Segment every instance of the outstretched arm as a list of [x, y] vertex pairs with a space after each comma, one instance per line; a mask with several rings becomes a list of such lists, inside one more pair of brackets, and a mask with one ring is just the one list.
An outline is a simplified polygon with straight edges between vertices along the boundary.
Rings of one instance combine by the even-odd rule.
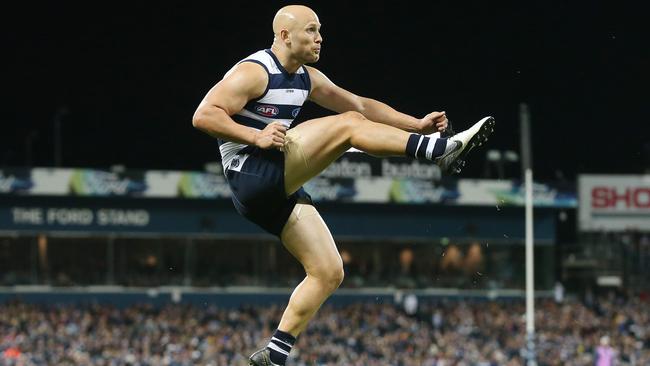
[[214, 137], [229, 141], [251, 145], [266, 149], [271, 148], [281, 148], [283, 145], [286, 128], [278, 123], [271, 123], [265, 129], [261, 131], [236, 123], [230, 116], [238, 112], [245, 106], [247, 102], [263, 94], [268, 82], [268, 77], [262, 66], [249, 62], [244, 62], [237, 65], [227, 73], [225, 77], [210, 90], [199, 105], [193, 117], [192, 123], [194, 127]]
[[356, 111], [361, 113], [370, 120], [399, 128], [406, 131], [427, 134], [442, 131], [447, 127], [447, 120], [445, 112], [433, 112], [420, 119], [411, 116], [400, 112], [394, 109], [386, 104], [376, 100], [359, 96], [352, 93], [336, 85], [323, 74], [315, 68], [307, 66], [312, 85], [312, 89], [310, 95], [310, 100], [326, 108], [336, 112], [341, 113], [348, 111]]

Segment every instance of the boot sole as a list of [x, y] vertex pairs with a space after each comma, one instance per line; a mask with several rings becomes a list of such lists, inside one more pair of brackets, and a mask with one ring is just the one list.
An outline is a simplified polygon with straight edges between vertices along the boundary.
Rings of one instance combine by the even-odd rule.
[[481, 126], [477, 132], [467, 143], [464, 147], [460, 147], [461, 150], [453, 161], [448, 167], [446, 172], [452, 174], [457, 174], [461, 172], [463, 167], [466, 165], [466, 157], [473, 149], [485, 143], [490, 135], [494, 132], [495, 120], [493, 117], [486, 117], [486, 121]]

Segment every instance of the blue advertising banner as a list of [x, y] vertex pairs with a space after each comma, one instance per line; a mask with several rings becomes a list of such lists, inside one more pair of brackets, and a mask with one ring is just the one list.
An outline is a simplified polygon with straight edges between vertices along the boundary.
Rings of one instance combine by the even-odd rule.
[[[524, 206], [524, 192], [522, 182], [511, 180], [492, 180], [458, 179], [451, 177], [442, 177], [437, 165], [397, 158], [387, 159], [375, 159], [362, 154], [348, 154], [333, 164], [321, 174], [304, 185], [316, 202], [373, 203], [426, 204], [489, 206]], [[0, 169], [0, 195], [25, 196], [64, 196], [150, 198], [220, 200], [229, 201], [232, 194], [223, 173], [179, 171], [127, 171], [119, 173], [92, 169], [68, 169], [34, 168], [30, 169]], [[539, 207], [574, 208], [578, 206], [575, 185], [536, 182], [534, 186], [534, 204]]]
[[[271, 236], [236, 212], [231, 202], [222, 200], [133, 199], [122, 197], [64, 197], [6, 196], [0, 198], [0, 232], [30, 232], [34, 233], [51, 232], [106, 234], [105, 233], [153, 235], [179, 235], [256, 237], [260, 235]], [[493, 242], [522, 242], [524, 235], [523, 207], [506, 206], [502, 208], [483, 206], [360, 203], [344, 204], [334, 201], [320, 201], [316, 206], [335, 237], [362, 238], [366, 240], [405, 239], [429, 240], [443, 237], [484, 239]], [[535, 235], [537, 244], [553, 243], [555, 235], [555, 213], [554, 209], [538, 208], [535, 214]]]
[[13, 197], [12, 199], [0, 200], [0, 231], [63, 232], [169, 234], [200, 234], [211, 235], [244, 233], [251, 234], [258, 234], [263, 232], [237, 214], [231, 204], [217, 204], [213, 201], [200, 201], [193, 203], [182, 204], [183, 201], [161, 200], [137, 200], [105, 198], [27, 197]]

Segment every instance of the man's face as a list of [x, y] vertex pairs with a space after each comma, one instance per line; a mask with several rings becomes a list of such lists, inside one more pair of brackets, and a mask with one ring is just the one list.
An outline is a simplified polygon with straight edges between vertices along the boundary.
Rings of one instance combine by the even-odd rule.
[[309, 20], [303, 27], [296, 29], [294, 34], [292, 36], [292, 48], [295, 57], [303, 63], [314, 63], [319, 60], [321, 48], [322, 38], [320, 32], [320, 28], [321, 26], [316, 17], [315, 19]]

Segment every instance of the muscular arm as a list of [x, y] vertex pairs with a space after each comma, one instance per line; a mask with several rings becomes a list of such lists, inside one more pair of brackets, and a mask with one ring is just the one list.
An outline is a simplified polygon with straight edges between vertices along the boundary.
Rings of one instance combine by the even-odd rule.
[[275, 130], [279, 128], [273, 123], [262, 132], [249, 127], [236, 123], [230, 116], [238, 112], [251, 100], [262, 95], [268, 82], [268, 77], [262, 66], [249, 62], [244, 62], [237, 65], [227, 73], [225, 77], [210, 90], [199, 105], [192, 119], [193, 126], [210, 135], [225, 140], [240, 143], [259, 146], [265, 148], [282, 146], [282, 139], [278, 140], [274, 137], [280, 137]]
[[[339, 87], [329, 80], [323, 73], [312, 67], [307, 67], [312, 85], [310, 100], [326, 108], [336, 112], [341, 113], [348, 111], [356, 111], [361, 113], [370, 120], [381, 123], [393, 126], [409, 132], [419, 132], [432, 133], [431, 129], [437, 126], [431, 124], [432, 121], [437, 124], [437, 115], [432, 118], [428, 118], [431, 114], [421, 120], [406, 114], [397, 111], [386, 104], [376, 100], [359, 96]], [[446, 120], [443, 112], [442, 117]]]

